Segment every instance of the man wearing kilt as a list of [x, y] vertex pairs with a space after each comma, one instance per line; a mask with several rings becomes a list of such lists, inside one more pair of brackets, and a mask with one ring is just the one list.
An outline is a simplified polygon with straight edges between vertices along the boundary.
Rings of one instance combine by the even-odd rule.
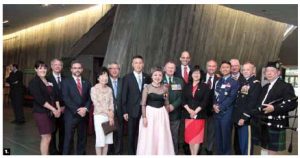
[[262, 116], [261, 125], [261, 145], [262, 149], [261, 154], [267, 155], [272, 154], [270, 155], [275, 155], [278, 151], [282, 151], [286, 149], [286, 130], [282, 127], [288, 127], [288, 118], [283, 119], [278, 116], [288, 116], [288, 112], [294, 110], [298, 104], [294, 102], [286, 102], [283, 106], [283, 104], [279, 105], [278, 102], [286, 101], [295, 97], [295, 93], [292, 85], [285, 82], [279, 78], [280, 74], [280, 64], [277, 62], [268, 62], [265, 68], [265, 76], [269, 83], [264, 86], [262, 90], [261, 94], [258, 100], [261, 107]]
[[238, 145], [235, 150], [239, 151], [241, 155], [251, 155], [253, 151], [253, 146], [251, 134], [250, 118], [252, 117], [250, 113], [255, 109], [257, 104], [256, 103], [261, 91], [261, 86], [260, 81], [256, 79], [255, 74], [255, 65], [249, 62], [247, 62], [243, 65], [242, 69], [242, 73], [245, 79], [245, 80], [241, 81], [240, 84], [240, 89], [239, 89], [235, 105], [234, 104], [233, 115], [233, 119], [235, 132], [236, 134], [234, 138]]

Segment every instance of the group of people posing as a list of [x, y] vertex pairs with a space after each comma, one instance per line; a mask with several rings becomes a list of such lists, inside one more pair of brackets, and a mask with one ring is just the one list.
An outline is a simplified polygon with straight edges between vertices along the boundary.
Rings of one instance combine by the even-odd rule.
[[[33, 113], [41, 138], [40, 150], [42, 154], [70, 154], [74, 151], [78, 154], [86, 154], [88, 115], [93, 115], [96, 139], [95, 144], [96, 154], [103, 155], [109, 154], [148, 155], [170, 155], [179, 154], [181, 136], [179, 127], [184, 126], [183, 145], [185, 154], [196, 155], [200, 153], [221, 155], [238, 154], [248, 155], [253, 154], [254, 135], [258, 137], [259, 144], [262, 148], [262, 154], [273, 154], [286, 148], [285, 139], [286, 129], [276, 127], [276, 125], [288, 126], [288, 119], [274, 120], [263, 117], [262, 121], [253, 122], [267, 122], [258, 124], [260, 130], [251, 129], [253, 120], [262, 118], [258, 116], [288, 116], [288, 112], [296, 108], [297, 103], [291, 102], [279, 106], [272, 101], [280, 99], [287, 100], [295, 97], [293, 87], [280, 79], [280, 69], [276, 62], [269, 62], [265, 68], [265, 78], [270, 82], [262, 87], [260, 82], [256, 77], [256, 69], [254, 63], [246, 62], [241, 66], [237, 58], [219, 64], [219, 74], [217, 73], [218, 65], [214, 59], [206, 62], [206, 72], [202, 71], [198, 65], [190, 66], [190, 53], [184, 50], [180, 57], [181, 64], [177, 67], [174, 61], [167, 61], [163, 67], [153, 67], [150, 74], [143, 72], [144, 60], [142, 56], [134, 56], [131, 60], [133, 71], [121, 78], [120, 73], [120, 65], [114, 61], [106, 67], [102, 67], [97, 76], [97, 83], [92, 87], [91, 83], [82, 77], [83, 65], [78, 61], [72, 61], [71, 66], [71, 77], [66, 77], [61, 74], [63, 63], [58, 58], [51, 61], [52, 73], [47, 73], [49, 67], [42, 61], [37, 61], [34, 67], [37, 75], [29, 82], [29, 90], [34, 98]], [[108, 121], [111, 126], [118, 124], [117, 129], [113, 132], [105, 134], [101, 124]], [[123, 150], [124, 125], [127, 124], [127, 154]], [[59, 131], [59, 148], [56, 149], [56, 131]], [[77, 135], [77, 146], [73, 149], [75, 131]], [[230, 148], [234, 139], [234, 151]], [[89, 112], [94, 105], [93, 113]], [[231, 137], [234, 130], [234, 138]]]

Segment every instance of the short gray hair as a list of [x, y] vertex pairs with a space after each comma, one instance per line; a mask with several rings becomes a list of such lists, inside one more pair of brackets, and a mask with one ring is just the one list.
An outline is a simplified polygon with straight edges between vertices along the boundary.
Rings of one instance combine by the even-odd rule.
[[59, 58], [55, 58], [53, 59], [52, 59], [50, 63], [51, 63], [51, 66], [55, 61], [59, 61], [63, 67], [63, 63], [62, 60], [58, 59]]
[[118, 62], [114, 61], [112, 62], [110, 62], [107, 67], [109, 70], [111, 67], [111, 65], [118, 65], [118, 66], [120, 70], [120, 64]]

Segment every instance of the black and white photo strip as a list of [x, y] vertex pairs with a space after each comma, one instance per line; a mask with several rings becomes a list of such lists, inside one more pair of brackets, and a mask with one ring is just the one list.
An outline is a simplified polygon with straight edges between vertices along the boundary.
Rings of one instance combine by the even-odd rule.
[[0, 111], [1, 121], [0, 151], [3, 156], [73, 155], [141, 157], [148, 156], [172, 157], [181, 156], [223, 157], [229, 155], [241, 157], [246, 155], [256, 157], [275, 155], [298, 157], [298, 74], [298, 1], [292, 0], [283, 1], [231, 0], [163, 0], [159, 1], [151, 0], [107, 0], [103, 1], [89, 0], [84, 1], [76, 0], [61, 1], [55, 0], [3, 0], [1, 6], [2, 27], [1, 58], [2, 87], [0, 100], [3, 104]]

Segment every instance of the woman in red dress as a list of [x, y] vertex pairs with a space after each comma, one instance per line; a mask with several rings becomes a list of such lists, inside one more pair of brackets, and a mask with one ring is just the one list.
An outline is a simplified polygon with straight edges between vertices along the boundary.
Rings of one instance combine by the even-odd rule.
[[189, 143], [190, 150], [192, 155], [197, 155], [200, 146], [203, 142], [204, 138], [204, 134], [205, 120], [207, 117], [206, 113], [205, 108], [206, 107], [209, 95], [209, 88], [205, 83], [201, 83], [200, 81], [201, 77], [201, 72], [200, 68], [197, 64], [191, 72], [190, 80], [189, 84], [184, 87], [183, 94], [183, 105], [185, 109], [184, 111], [185, 125], [185, 131], [184, 133], [185, 141], [188, 145]]

